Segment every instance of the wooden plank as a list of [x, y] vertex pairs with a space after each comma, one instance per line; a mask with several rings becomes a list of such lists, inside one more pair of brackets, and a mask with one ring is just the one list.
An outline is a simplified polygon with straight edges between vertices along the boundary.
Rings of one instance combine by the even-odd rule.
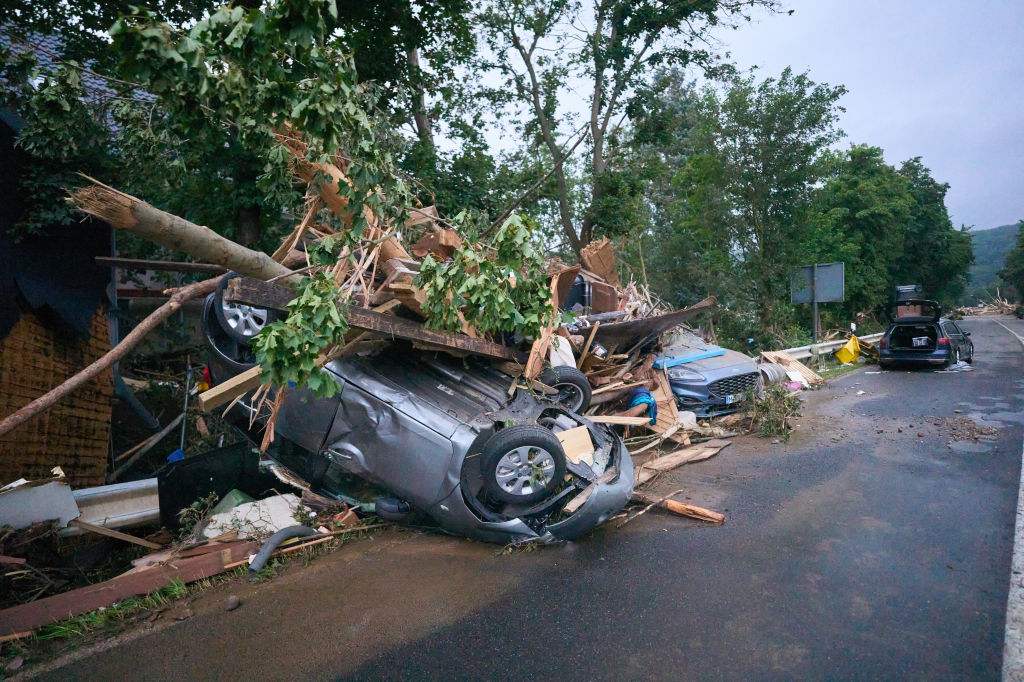
[[640, 387], [645, 385], [646, 382], [633, 382], [629, 383], [617, 382], [616, 383], [607, 385], [593, 391], [592, 395], [596, 396], [611, 391], [631, 390], [631, 389]]
[[145, 540], [116, 530], [74, 519], [68, 525], [90, 532], [121, 540], [146, 547], [150, 549], [162, 549], [162, 545]]
[[587, 418], [594, 423], [599, 423], [619, 425], [625, 425], [636, 426], [648, 424], [650, 420], [649, 417], [631, 417], [611, 415], [594, 415]]
[[716, 299], [712, 296], [707, 298], [696, 304], [687, 308], [662, 315], [624, 322], [603, 324], [596, 337], [596, 341], [606, 347], [610, 353], [616, 351], [619, 347], [627, 348], [639, 343], [649, 337], [654, 337], [714, 307]]
[[[349, 326], [371, 331], [379, 332], [389, 337], [430, 343], [448, 348], [453, 348], [484, 356], [507, 360], [522, 361], [525, 355], [506, 346], [481, 339], [474, 339], [462, 334], [454, 334], [431, 329], [418, 322], [407, 320], [357, 307], [350, 307], [348, 314]], [[273, 283], [269, 283], [253, 278], [237, 278], [229, 282], [225, 295], [227, 299], [267, 308], [281, 309], [296, 296], [290, 288]]]
[[651, 393], [657, 404], [658, 410], [656, 423], [651, 428], [654, 432], [663, 434], [675, 427], [679, 421], [679, 416], [676, 399], [673, 393], [665, 370], [653, 370], [654, 378], [657, 385]]
[[257, 365], [199, 394], [198, 398], [200, 409], [205, 412], [209, 412], [217, 407], [227, 403], [240, 395], [259, 387], [261, 382], [261, 368]]
[[423, 258], [430, 253], [443, 261], [452, 257], [455, 250], [462, 247], [463, 243], [457, 232], [449, 227], [436, 230], [429, 231], [410, 248], [411, 253], [417, 257]]
[[563, 509], [564, 514], [571, 514], [576, 512], [590, 497], [598, 485], [604, 484], [613, 480], [617, 475], [617, 470], [613, 465], [606, 469], [604, 473], [579, 494], [567, 503]]
[[596, 322], [592, 328], [589, 336], [585, 344], [577, 363], [577, 368], [581, 369], [591, 346], [597, 331], [600, 326], [600, 322]]
[[106, 581], [0, 611], [0, 637], [35, 629], [47, 624], [93, 611], [130, 597], [147, 594], [167, 585], [176, 579], [188, 583], [218, 574], [226, 570], [226, 565], [246, 557], [259, 550], [259, 543], [251, 542], [230, 545], [222, 551], [176, 561], [171, 564], [157, 566], [141, 571], [130, 572]]
[[699, 461], [710, 458], [729, 445], [730, 441], [718, 440], [712, 440], [704, 443], [682, 449], [650, 461], [636, 469], [635, 481], [638, 486], [650, 480], [658, 473], [665, 472], [687, 463]]

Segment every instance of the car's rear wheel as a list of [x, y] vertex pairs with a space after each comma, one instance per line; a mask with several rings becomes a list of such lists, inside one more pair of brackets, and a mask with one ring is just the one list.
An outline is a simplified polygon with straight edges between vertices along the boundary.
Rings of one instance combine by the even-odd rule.
[[589, 408], [592, 395], [592, 389], [586, 375], [575, 367], [567, 366], [556, 366], [548, 369], [539, 376], [540, 382], [559, 391], [556, 401], [572, 412], [581, 413]]
[[966, 364], [971, 364], [973, 363], [973, 359], [974, 349], [972, 344], [968, 356], [965, 360]]
[[506, 503], [527, 504], [543, 500], [555, 491], [564, 477], [566, 468], [565, 454], [558, 439], [551, 431], [536, 425], [513, 425], [500, 430], [489, 439], [482, 448], [481, 465], [485, 488], [496, 498]]

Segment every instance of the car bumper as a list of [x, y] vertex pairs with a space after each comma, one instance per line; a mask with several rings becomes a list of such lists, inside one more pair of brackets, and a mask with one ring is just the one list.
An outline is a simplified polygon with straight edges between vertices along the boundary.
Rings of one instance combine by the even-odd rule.
[[950, 354], [949, 350], [944, 349], [927, 352], [897, 351], [884, 350], [879, 352], [879, 362], [889, 364], [939, 365], [950, 362]]
[[635, 477], [631, 456], [623, 443], [619, 440], [618, 472], [617, 477], [610, 482], [597, 484], [587, 500], [576, 513], [564, 520], [546, 527], [546, 531], [556, 538], [562, 540], [571, 540], [595, 528], [622, 510], [628, 502], [633, 492]]
[[672, 390], [680, 410], [691, 411], [695, 413], [698, 418], [702, 418], [732, 413], [738, 410], [746, 394], [723, 397], [712, 396], [707, 392], [682, 387], [672, 384]]

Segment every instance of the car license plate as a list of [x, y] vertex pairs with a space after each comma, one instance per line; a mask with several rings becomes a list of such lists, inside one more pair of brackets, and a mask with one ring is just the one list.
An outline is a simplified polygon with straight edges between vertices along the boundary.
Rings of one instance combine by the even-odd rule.
[[915, 337], [912, 339], [913, 347], [924, 347], [928, 345], [929, 337]]
[[725, 405], [729, 405], [739, 401], [743, 397], [739, 394], [729, 395], [725, 396]]

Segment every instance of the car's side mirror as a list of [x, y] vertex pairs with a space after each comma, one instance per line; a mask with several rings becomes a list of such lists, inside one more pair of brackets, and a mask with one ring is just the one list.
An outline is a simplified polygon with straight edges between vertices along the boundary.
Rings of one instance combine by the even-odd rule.
[[963, 330], [964, 337], [965, 336], [971, 336], [971, 332], [968, 330]]

